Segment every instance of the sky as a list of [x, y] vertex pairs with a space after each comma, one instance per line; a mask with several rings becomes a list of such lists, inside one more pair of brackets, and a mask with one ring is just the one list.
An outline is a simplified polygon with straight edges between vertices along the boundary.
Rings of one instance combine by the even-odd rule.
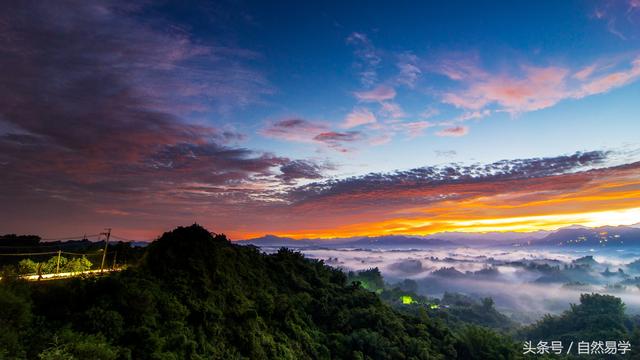
[[551, 230], [574, 224], [593, 226], [640, 223], [640, 81], [640, 4], [639, 0], [591, 1], [304, 2], [223, 1], [209, 2], [64, 0], [51, 2], [25, 0], [2, 9], [0, 22], [0, 233], [37, 234], [47, 238], [98, 232], [107, 227], [126, 239], [151, 239], [176, 226], [197, 223], [236, 239], [272, 234], [297, 238], [403, 234], [425, 235], [444, 231], [482, 232]]

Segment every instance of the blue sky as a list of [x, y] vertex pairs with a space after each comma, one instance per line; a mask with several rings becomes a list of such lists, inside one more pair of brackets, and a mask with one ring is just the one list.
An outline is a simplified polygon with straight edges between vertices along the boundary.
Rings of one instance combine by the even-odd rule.
[[[221, 114], [214, 112], [205, 116], [214, 126], [226, 126], [246, 134], [246, 144], [259, 149], [298, 158], [321, 159], [340, 165], [331, 173], [337, 176], [401, 169], [447, 162], [489, 162], [506, 158], [546, 156], [596, 148], [617, 148], [624, 144], [637, 144], [635, 133], [639, 130], [638, 108], [632, 105], [639, 92], [634, 80], [578, 99], [566, 94], [539, 110], [522, 110], [506, 113], [492, 103], [481, 109], [493, 111], [476, 119], [456, 121], [460, 116], [473, 111], [444, 102], [442, 93], [462, 91], [466, 81], [455, 81], [442, 74], [441, 64], [460, 62], [494, 76], [504, 75], [511, 79], [522, 77], [523, 67], [560, 68], [567, 70], [567, 76], [591, 65], [602, 67], [603, 76], [617, 69], [628, 70], [638, 53], [638, 7], [628, 1], [606, 2], [569, 1], [513, 2], [477, 2], [453, 1], [444, 3], [426, 2], [336, 2], [322, 5], [305, 2], [239, 2], [217, 5], [215, 9], [173, 6], [161, 9], [173, 20], [187, 24], [195, 39], [255, 51], [256, 57], [250, 61], [268, 80], [269, 93], [256, 102]], [[353, 143], [346, 152], [335, 151], [313, 141], [293, 141], [263, 136], [260, 131], [270, 123], [293, 118], [327, 124], [327, 131], [345, 131], [340, 125], [353, 109], [367, 109], [376, 117], [376, 125], [392, 120], [380, 112], [380, 103], [359, 101], [354, 93], [370, 90], [384, 85], [395, 90], [396, 96], [390, 101], [405, 113], [396, 119], [398, 128], [403, 124], [423, 121], [430, 123], [420, 134], [412, 135], [397, 129], [371, 129], [372, 124], [351, 128], [367, 138]], [[467, 135], [456, 137], [436, 136], [449, 122], [468, 128]], [[419, 73], [410, 84], [400, 81], [402, 64], [413, 64]], [[374, 66], [362, 58], [368, 54], [374, 58]], [[362, 72], [374, 74], [365, 82]]]

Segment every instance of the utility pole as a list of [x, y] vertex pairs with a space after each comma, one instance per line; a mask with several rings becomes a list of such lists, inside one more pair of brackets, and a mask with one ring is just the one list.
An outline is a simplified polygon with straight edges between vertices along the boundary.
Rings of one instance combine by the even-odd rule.
[[106, 227], [105, 232], [99, 234], [101, 235], [105, 235], [106, 236], [105, 245], [102, 258], [101, 267], [101, 273], [103, 272], [106, 256], [107, 252], [108, 244], [110, 238], [111, 228], [107, 228]]
[[117, 251], [117, 249], [114, 253], [114, 255], [112, 269], [115, 269], [116, 267]]
[[57, 260], [56, 273], [57, 274], [59, 274], [60, 265], [61, 251], [62, 250], [58, 250]]

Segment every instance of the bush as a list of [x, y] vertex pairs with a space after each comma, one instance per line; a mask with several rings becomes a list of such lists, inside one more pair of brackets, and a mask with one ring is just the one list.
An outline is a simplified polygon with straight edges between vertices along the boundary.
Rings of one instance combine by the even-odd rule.
[[18, 273], [22, 275], [31, 274], [35, 274], [37, 271], [37, 263], [30, 259], [22, 259], [18, 264]]

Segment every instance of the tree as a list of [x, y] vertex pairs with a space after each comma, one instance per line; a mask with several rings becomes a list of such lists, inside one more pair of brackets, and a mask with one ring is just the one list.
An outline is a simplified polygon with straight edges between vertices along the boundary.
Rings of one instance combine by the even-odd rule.
[[23, 340], [30, 327], [32, 318], [31, 303], [28, 292], [18, 284], [9, 284], [3, 283], [0, 287], [0, 327], [3, 331], [0, 331], [0, 359], [8, 359], [23, 358], [25, 353]]
[[99, 335], [80, 334], [68, 329], [64, 329], [54, 335], [53, 343], [47, 348], [38, 354], [39, 359], [44, 360], [68, 360], [83, 359], [106, 360], [114, 360], [118, 358], [118, 348], [107, 343], [103, 337]]
[[385, 286], [383, 278], [378, 268], [377, 267], [355, 272], [350, 272], [348, 277], [349, 281], [354, 283], [359, 282], [362, 287], [370, 291], [379, 292], [383, 290]]
[[57, 255], [52, 257], [42, 265], [42, 269], [41, 270], [43, 274], [54, 273], [55, 273], [58, 268], [58, 260], [59, 262], [59, 268], [61, 271], [66, 264], [67, 264], [68, 260], [68, 259], [63, 256], [58, 257]]
[[80, 272], [88, 270], [94, 265], [84, 256], [73, 259], [69, 261], [62, 267], [61, 266], [61, 271], [66, 272]]
[[611, 339], [624, 340], [630, 337], [629, 329], [625, 325], [627, 318], [624, 312], [625, 307], [620, 298], [609, 295], [594, 294], [580, 294], [580, 304], [571, 304], [570, 309], [557, 316], [546, 315], [543, 319], [521, 331], [523, 338], [546, 340], [579, 341], [599, 341], [603, 339]]
[[37, 263], [30, 259], [22, 259], [18, 264], [18, 273], [22, 275], [28, 274], [32, 274], [36, 273], [37, 269]]
[[516, 359], [521, 358], [521, 349], [518, 344], [508, 337], [497, 333], [489, 329], [472, 325], [467, 325], [460, 330], [456, 335], [457, 340], [456, 347], [458, 359], [477, 360], [491, 359], [500, 360]]

